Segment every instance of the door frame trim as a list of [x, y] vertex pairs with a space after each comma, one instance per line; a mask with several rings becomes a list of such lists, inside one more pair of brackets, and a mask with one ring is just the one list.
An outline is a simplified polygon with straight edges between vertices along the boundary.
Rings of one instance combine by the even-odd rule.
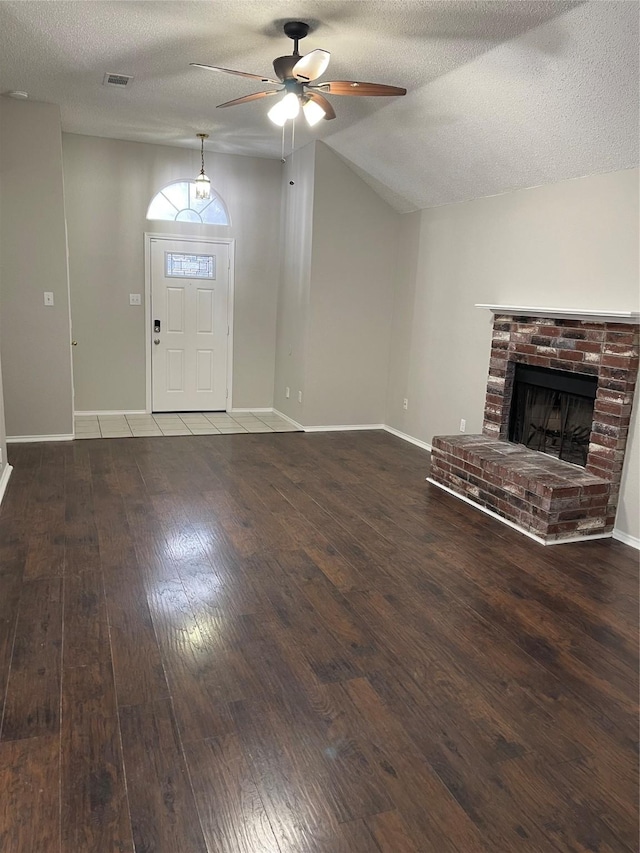
[[227, 245], [229, 254], [229, 266], [227, 312], [228, 333], [227, 338], [227, 388], [226, 411], [232, 409], [233, 379], [233, 345], [234, 321], [235, 265], [235, 238], [228, 238], [197, 236], [151, 232], [144, 232], [145, 281], [144, 310], [145, 320], [145, 351], [146, 413], [152, 413], [152, 385], [151, 362], [152, 355], [151, 312], [151, 250], [152, 240], [156, 241], [160, 240]]

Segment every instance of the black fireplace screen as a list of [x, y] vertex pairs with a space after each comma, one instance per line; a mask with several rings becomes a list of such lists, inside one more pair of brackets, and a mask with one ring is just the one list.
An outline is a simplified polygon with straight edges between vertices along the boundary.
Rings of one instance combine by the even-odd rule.
[[594, 377], [516, 364], [513, 393], [510, 413], [509, 440], [584, 467], [586, 463], [593, 418], [594, 399], [596, 395], [597, 381]]

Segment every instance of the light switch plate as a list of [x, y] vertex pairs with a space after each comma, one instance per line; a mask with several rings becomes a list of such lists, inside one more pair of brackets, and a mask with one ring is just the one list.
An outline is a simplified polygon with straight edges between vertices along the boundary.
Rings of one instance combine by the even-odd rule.
[[133, 306], [138, 306], [142, 304], [141, 299], [141, 294], [137, 293], [129, 293], [129, 304]]
[[54, 306], [54, 293], [52, 292], [44, 292], [44, 305], [47, 306]]

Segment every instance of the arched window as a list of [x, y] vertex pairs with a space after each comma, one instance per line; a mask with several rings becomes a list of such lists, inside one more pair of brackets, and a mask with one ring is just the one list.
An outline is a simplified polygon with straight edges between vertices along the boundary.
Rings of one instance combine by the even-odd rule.
[[200, 200], [196, 198], [195, 189], [195, 182], [191, 180], [179, 180], [169, 184], [156, 194], [149, 206], [146, 219], [224, 225], [230, 225], [227, 209], [223, 200], [212, 189], [210, 199]]

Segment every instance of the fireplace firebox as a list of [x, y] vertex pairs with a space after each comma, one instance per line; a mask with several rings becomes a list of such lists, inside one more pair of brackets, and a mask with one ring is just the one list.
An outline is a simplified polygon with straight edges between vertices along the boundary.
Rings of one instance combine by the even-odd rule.
[[593, 412], [597, 389], [597, 377], [517, 363], [515, 367], [509, 424], [509, 440], [582, 467], [586, 466], [593, 419]]

